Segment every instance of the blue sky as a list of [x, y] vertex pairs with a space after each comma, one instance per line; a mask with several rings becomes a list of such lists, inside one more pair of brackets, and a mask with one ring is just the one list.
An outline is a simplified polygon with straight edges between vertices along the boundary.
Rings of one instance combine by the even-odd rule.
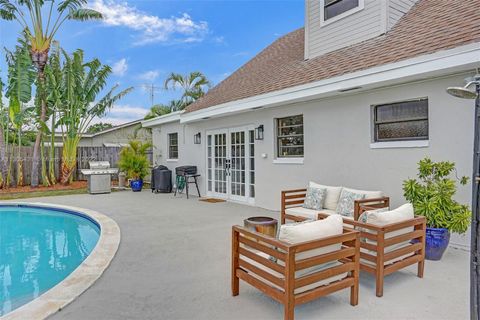
[[[82, 47], [87, 59], [98, 58], [104, 63], [113, 66], [114, 72], [110, 79], [111, 85], [118, 83], [123, 87], [135, 86], [135, 91], [120, 102], [103, 121], [117, 124], [143, 117], [150, 106], [149, 93], [143, 88], [144, 84], [162, 85], [167, 74], [171, 72], [187, 73], [194, 70], [202, 71], [215, 85], [280, 36], [302, 26], [304, 22], [304, 0], [267, 1], [232, 1], [228, 0], [216, 1], [197, 0], [193, 1], [135, 0], [90, 0], [90, 6], [102, 12], [106, 19], [101, 22], [67, 22], [56, 38], [68, 52]], [[2, 21], [0, 25], [0, 46], [10, 48], [14, 46], [20, 29], [15, 23]], [[155, 103], [165, 103], [177, 97], [179, 92], [166, 92], [162, 90], [155, 93]], [[5, 79], [5, 60], [2, 53], [0, 60], [1, 77]]]

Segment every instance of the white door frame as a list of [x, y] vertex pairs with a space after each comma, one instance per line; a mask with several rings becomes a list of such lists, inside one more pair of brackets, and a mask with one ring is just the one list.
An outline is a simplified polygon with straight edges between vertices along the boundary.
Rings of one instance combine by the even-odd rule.
[[[236, 202], [247, 203], [253, 205], [255, 204], [255, 197], [250, 195], [250, 162], [251, 158], [250, 151], [250, 132], [255, 130], [253, 125], [242, 126], [211, 130], [206, 131], [206, 169], [207, 175], [206, 184], [207, 196], [216, 197]], [[215, 148], [214, 136], [218, 134], [226, 134], [226, 159], [231, 161], [232, 157], [232, 147], [231, 134], [235, 132], [244, 132], [244, 147], [245, 151], [244, 156], [244, 167], [240, 170], [243, 170], [245, 175], [245, 196], [233, 195], [232, 192], [232, 166], [230, 161], [230, 172], [227, 173], [226, 180], [226, 193], [219, 193], [215, 191], [215, 153], [214, 146]], [[212, 135], [211, 148], [212, 146], [211, 163], [211, 169], [208, 168], [208, 162], [209, 158], [208, 151], [209, 146], [208, 141], [208, 136]], [[209, 175], [211, 173], [211, 184], [212, 182], [211, 190], [208, 189]], [[255, 145], [255, 140], [252, 141]], [[208, 173], [210, 169], [212, 172]]]

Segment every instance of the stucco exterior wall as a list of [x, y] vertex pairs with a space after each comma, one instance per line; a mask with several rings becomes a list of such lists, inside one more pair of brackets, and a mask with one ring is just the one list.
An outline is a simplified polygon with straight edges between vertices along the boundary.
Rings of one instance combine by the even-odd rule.
[[[403, 203], [402, 182], [406, 178], [415, 177], [417, 162], [427, 155], [434, 160], [448, 160], [456, 162], [459, 175], [470, 175], [472, 170], [473, 128], [474, 110], [472, 101], [453, 98], [445, 92], [445, 87], [462, 84], [467, 75], [463, 74], [444, 78], [387, 88], [323, 100], [319, 100], [262, 110], [258, 110], [232, 116], [188, 124], [172, 123], [153, 128], [154, 162], [165, 165], [172, 169], [178, 165], [196, 164], [202, 177], [201, 182], [201, 191], [205, 195], [206, 183], [206, 131], [210, 129], [228, 128], [238, 126], [263, 124], [265, 128], [265, 140], [255, 142], [256, 191], [255, 205], [264, 208], [279, 210], [281, 190], [304, 187], [310, 180], [329, 185], [339, 185], [368, 190], [381, 190], [391, 198], [393, 208]], [[376, 104], [400, 101], [419, 97], [429, 97], [429, 146], [420, 148], [372, 149], [370, 145], [372, 140], [372, 131], [371, 106]], [[274, 164], [275, 153], [274, 118], [302, 114], [304, 118], [304, 127], [305, 155], [303, 164]], [[173, 132], [179, 132], [179, 160], [174, 162], [166, 162], [167, 134]], [[457, 198], [460, 202], [470, 203], [471, 185], [459, 187]], [[462, 237], [453, 236], [452, 242], [462, 245], [468, 245], [469, 241], [468, 236]], [[193, 135], [201, 131], [202, 145], [193, 145]], [[266, 154], [267, 158], [262, 158], [260, 154]]]

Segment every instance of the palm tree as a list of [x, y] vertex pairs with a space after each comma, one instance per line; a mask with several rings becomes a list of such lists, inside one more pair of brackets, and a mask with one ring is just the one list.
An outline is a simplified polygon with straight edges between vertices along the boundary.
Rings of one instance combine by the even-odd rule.
[[196, 71], [184, 76], [180, 74], [172, 72], [165, 81], [164, 85], [165, 89], [172, 89], [181, 88], [183, 92], [181, 97], [182, 107], [178, 110], [181, 110], [204, 95], [206, 91], [205, 90], [206, 88], [210, 88], [211, 84], [205, 75], [200, 72]]
[[[0, 18], [6, 20], [15, 20], [21, 25], [29, 40], [31, 58], [33, 63], [37, 70], [37, 75], [38, 81], [37, 86], [41, 89], [44, 87], [44, 70], [46, 65], [51, 44], [57, 32], [66, 20], [72, 20], [83, 21], [102, 18], [102, 14], [94, 10], [86, 8], [88, 0], [61, 0], [63, 1], [49, 0], [50, 4], [47, 8], [43, 8], [47, 0], [0, 0]], [[38, 176], [39, 156], [41, 140], [44, 134], [43, 129], [47, 116], [47, 107], [45, 95], [42, 90], [37, 90], [40, 108], [39, 113], [39, 125], [33, 152], [32, 171], [32, 180], [31, 185], [34, 187], [38, 186], [39, 177]], [[56, 12], [53, 11], [54, 7], [56, 3]]]
[[5, 107], [3, 103], [3, 83], [0, 78], [0, 188], [4, 187], [4, 183], [6, 178], [7, 172], [7, 164], [6, 145], [9, 143], [5, 141], [5, 131], [8, 130], [8, 118], [6, 117], [7, 111], [6, 113]]
[[8, 75], [8, 83], [6, 95], [9, 99], [9, 117], [13, 128], [17, 130], [18, 138], [17, 171], [17, 186], [23, 186], [23, 159], [21, 159], [21, 131], [27, 117], [33, 109], [25, 105], [32, 99], [32, 87], [35, 80], [35, 73], [29, 52], [29, 47], [26, 39], [20, 39], [14, 52], [7, 51]]
[[89, 62], [84, 62], [84, 55], [82, 50], [78, 49], [71, 56], [62, 50], [64, 62], [60, 64], [60, 54], [52, 55], [52, 66], [59, 66], [60, 70], [56, 70], [48, 64], [45, 70], [47, 77], [48, 101], [54, 105], [60, 120], [56, 123], [62, 130], [63, 147], [60, 183], [65, 184], [69, 183], [76, 165], [77, 148], [83, 134], [87, 129], [94, 118], [103, 116], [113, 107], [115, 103], [134, 89], [130, 88], [115, 94], [118, 84], [112, 88], [98, 101], [97, 97], [105, 87], [108, 77], [112, 72], [111, 67], [101, 64], [99, 60], [95, 59]]
[[180, 100], [173, 100], [166, 104], [159, 104], [152, 106], [149, 112], [145, 117], [144, 120], [146, 120], [165, 115], [175, 111], [183, 110], [185, 106], [185, 104]]

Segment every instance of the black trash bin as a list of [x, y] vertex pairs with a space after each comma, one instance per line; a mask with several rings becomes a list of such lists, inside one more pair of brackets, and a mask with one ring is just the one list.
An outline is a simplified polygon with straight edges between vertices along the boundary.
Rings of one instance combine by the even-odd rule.
[[159, 193], [168, 193], [172, 192], [172, 171], [167, 168], [168, 167], [162, 166], [158, 166], [152, 169], [152, 179], [151, 186], [152, 192]]

